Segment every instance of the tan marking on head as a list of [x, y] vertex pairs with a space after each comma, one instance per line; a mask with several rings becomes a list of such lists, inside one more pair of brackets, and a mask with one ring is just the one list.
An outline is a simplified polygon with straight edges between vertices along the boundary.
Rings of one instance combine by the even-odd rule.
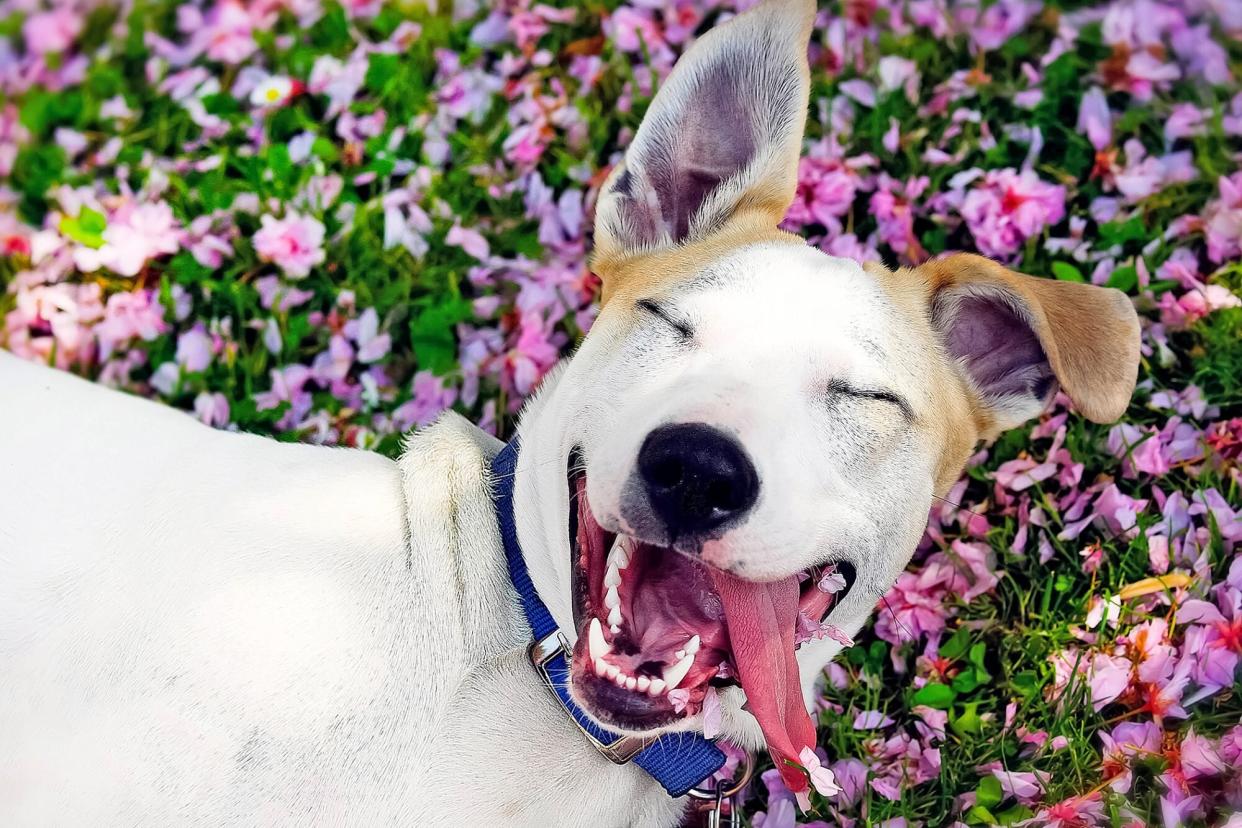
[[943, 332], [936, 329], [931, 309], [946, 291], [974, 287], [1002, 291], [1020, 304], [1058, 382], [1085, 417], [1098, 422], [1111, 422], [1123, 414], [1134, 388], [1139, 358], [1140, 331], [1136, 312], [1127, 297], [1121, 291], [1022, 275], [978, 255], [958, 254], [911, 269], [904, 268], [894, 272], [875, 262], [863, 267], [876, 278], [911, 322], [909, 332], [923, 341], [938, 374], [931, 383], [930, 427], [940, 436], [940, 454], [936, 478], [938, 491], [945, 491], [957, 479], [979, 440], [992, 440], [1013, 423], [1000, 421], [997, 410], [984, 398], [944, 345]]
[[906, 333], [916, 338], [925, 352], [934, 355], [930, 362], [936, 374], [927, 384], [928, 396], [919, 417], [919, 425], [934, 442], [937, 460], [933, 476], [935, 494], [944, 495], [957, 480], [988, 426], [986, 413], [977, 403], [977, 396], [954, 366], [932, 325], [929, 310], [931, 298], [928, 282], [906, 267], [894, 272], [878, 262], [865, 262], [862, 269], [874, 276], [907, 321]]
[[616, 295], [632, 301], [658, 294], [679, 283], [693, 279], [710, 265], [745, 247], [763, 243], [783, 243], [802, 246], [806, 243], [801, 237], [778, 229], [768, 224], [762, 215], [746, 214], [734, 217], [722, 230], [700, 241], [654, 251], [650, 253], [611, 259], [596, 254], [592, 261], [592, 270], [602, 279], [601, 309]]

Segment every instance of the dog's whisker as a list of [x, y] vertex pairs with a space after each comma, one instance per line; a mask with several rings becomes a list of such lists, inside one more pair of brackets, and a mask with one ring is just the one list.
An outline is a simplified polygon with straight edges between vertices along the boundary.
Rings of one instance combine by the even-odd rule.
[[964, 511], [974, 516], [986, 519], [986, 516], [980, 513], [968, 508], [963, 505], [937, 495], [933, 494], [932, 497], [937, 500], [954, 507], [961, 511]]
[[916, 635], [907, 627], [902, 622], [889, 603], [886, 595], [882, 595], [881, 601], [892, 617], [898, 626], [909, 640], [914, 640]]

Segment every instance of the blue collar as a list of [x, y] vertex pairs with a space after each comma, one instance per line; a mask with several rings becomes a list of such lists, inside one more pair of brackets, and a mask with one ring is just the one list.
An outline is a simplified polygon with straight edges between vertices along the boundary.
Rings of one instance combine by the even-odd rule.
[[657, 781], [674, 797], [685, 795], [691, 788], [717, 771], [725, 762], [724, 754], [714, 743], [697, 734], [680, 733], [663, 736], [653, 742], [637, 737], [623, 737], [608, 732], [590, 720], [569, 696], [569, 647], [531, 581], [517, 537], [513, 501], [514, 479], [518, 454], [518, 442], [516, 436], [492, 461], [493, 498], [511, 579], [519, 597], [534, 640], [529, 650], [531, 660], [572, 720], [598, 751], [618, 765], [633, 761]]

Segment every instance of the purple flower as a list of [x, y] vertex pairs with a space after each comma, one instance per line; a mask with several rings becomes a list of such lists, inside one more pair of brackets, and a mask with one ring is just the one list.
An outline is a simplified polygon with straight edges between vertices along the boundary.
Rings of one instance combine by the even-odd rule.
[[1041, 181], [1030, 169], [1018, 173], [1013, 168], [986, 172], [980, 182], [965, 195], [960, 211], [981, 252], [1002, 258], [1009, 258], [1018, 252], [1025, 241], [1060, 221], [1065, 215], [1066, 188]]

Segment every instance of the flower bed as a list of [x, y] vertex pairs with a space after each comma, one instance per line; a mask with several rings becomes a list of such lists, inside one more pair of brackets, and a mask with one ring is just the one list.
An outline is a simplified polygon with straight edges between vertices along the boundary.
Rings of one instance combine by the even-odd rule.
[[[979, 452], [963, 480], [933, 510], [924, 544], [857, 644], [827, 670], [819, 710], [824, 758], [844, 790], [804, 817], [771, 771], [746, 801], [753, 825], [782, 828], [798, 820], [883, 824], [1242, 824], [1242, 516], [1242, 301], [1242, 6], [1224, 1], [1077, 3], [854, 0], [823, 9], [812, 47], [813, 103], [797, 198], [785, 224], [832, 254], [912, 265], [948, 249], [977, 250], [1032, 274], [1115, 286], [1131, 294], [1144, 319], [1141, 385], [1124, 423], [1093, 427], [1058, 405], [1038, 422]], [[695, 33], [749, 2], [690, 0], [547, 4], [455, 2], [456, 14], [409, 3], [260, 0], [253, 2], [56, 3], [0, 16], [0, 346], [186, 410], [213, 426], [397, 452], [401, 435], [452, 407], [504, 434], [523, 400], [591, 325], [598, 285], [586, 267], [591, 210], [600, 184], [639, 122], [654, 88]]]

